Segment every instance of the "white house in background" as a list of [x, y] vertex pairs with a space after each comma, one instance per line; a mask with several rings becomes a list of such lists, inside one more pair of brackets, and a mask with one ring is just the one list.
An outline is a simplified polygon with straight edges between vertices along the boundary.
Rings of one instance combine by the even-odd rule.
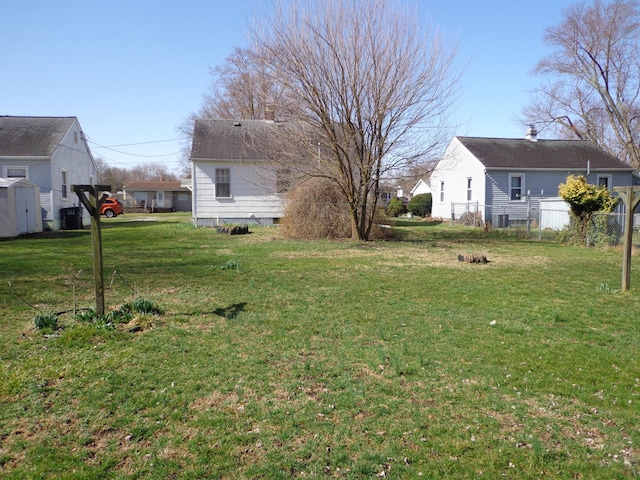
[[410, 192], [410, 196], [413, 197], [420, 194], [431, 193], [431, 187], [429, 181], [429, 179], [419, 179], [416, 184], [411, 190]]
[[[96, 183], [96, 166], [82, 130], [76, 117], [42, 117], [0, 116], [0, 177], [10, 179], [23, 178], [38, 186], [40, 191], [41, 220], [44, 228], [55, 230], [61, 228], [61, 209], [71, 207], [82, 207], [76, 194], [71, 191], [71, 185]], [[89, 215], [84, 211], [83, 220], [86, 225], [90, 222]]]
[[430, 177], [433, 199], [432, 216], [446, 219], [459, 218], [465, 214], [472, 213], [498, 227], [526, 221], [532, 211], [538, 211], [541, 199], [557, 198], [559, 186], [569, 174], [586, 176], [587, 182], [608, 187], [633, 185], [636, 179], [631, 167], [614, 157], [607, 154], [588, 141], [574, 140], [539, 140], [534, 128], [530, 127], [524, 139], [483, 138], [475, 137], [454, 137]]
[[173, 211], [182, 212], [186, 212], [191, 211], [192, 205], [192, 199], [189, 181], [188, 185], [179, 181], [163, 181], [147, 182], [141, 181], [131, 182], [124, 186], [123, 201], [125, 208], [144, 208], [151, 211], [154, 199], [155, 201], [155, 212], [169, 212]]
[[14, 178], [10, 179], [0, 178], [0, 238], [16, 237], [20, 235], [40, 232], [43, 230], [42, 223], [42, 218], [40, 210], [40, 194], [38, 186], [23, 178]]
[[226, 120], [200, 119], [195, 122], [191, 152], [192, 178], [192, 211], [193, 221], [196, 226], [214, 226], [219, 224], [246, 223], [269, 225], [284, 215], [283, 201], [278, 191], [276, 170], [269, 168], [264, 150], [255, 145], [277, 133], [276, 129], [281, 128], [281, 122], [258, 120]]

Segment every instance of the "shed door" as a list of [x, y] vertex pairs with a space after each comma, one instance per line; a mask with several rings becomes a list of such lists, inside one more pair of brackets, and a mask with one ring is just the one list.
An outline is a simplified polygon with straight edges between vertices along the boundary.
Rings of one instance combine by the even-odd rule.
[[38, 212], [36, 212], [35, 189], [16, 186], [15, 191], [16, 201], [17, 231], [18, 235], [22, 234], [35, 232], [37, 227], [36, 216]]

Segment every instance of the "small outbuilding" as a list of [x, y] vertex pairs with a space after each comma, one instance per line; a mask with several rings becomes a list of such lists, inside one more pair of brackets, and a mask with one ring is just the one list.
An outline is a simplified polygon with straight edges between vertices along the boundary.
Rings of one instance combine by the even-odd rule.
[[24, 178], [0, 178], [0, 238], [7, 238], [14, 237], [25, 234], [41, 232], [43, 230], [40, 200], [40, 190], [38, 186]]

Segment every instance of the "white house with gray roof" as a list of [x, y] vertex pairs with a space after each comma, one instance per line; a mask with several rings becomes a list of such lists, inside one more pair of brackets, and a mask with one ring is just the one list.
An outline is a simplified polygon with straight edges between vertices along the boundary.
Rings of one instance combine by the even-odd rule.
[[604, 152], [589, 141], [575, 140], [550, 140], [538, 139], [535, 129], [530, 128], [525, 139], [486, 138], [457, 136], [453, 138], [430, 178], [433, 200], [432, 216], [446, 219], [457, 219], [466, 214], [474, 214], [482, 221], [489, 221], [495, 226], [505, 226], [526, 221], [531, 211], [538, 211], [540, 200], [558, 197], [558, 186], [565, 182], [568, 175], [584, 175], [589, 183], [606, 186], [610, 190], [615, 186], [632, 186], [637, 178], [629, 165]]
[[[24, 178], [37, 185], [40, 190], [40, 204], [43, 227], [55, 230], [61, 228], [61, 208], [81, 206], [77, 197], [71, 190], [71, 185], [96, 183], [97, 177], [96, 166], [83, 132], [76, 117], [46, 117], [0, 116], [0, 177], [11, 179]], [[82, 219], [86, 225], [91, 220], [85, 211]]]
[[276, 170], [271, 168], [264, 149], [260, 147], [261, 142], [276, 134], [278, 129], [283, 128], [281, 123], [261, 120], [228, 120], [200, 119], [195, 121], [190, 161], [192, 168], [192, 215], [195, 226], [211, 226], [236, 223], [269, 225], [284, 215], [283, 198], [278, 194]]

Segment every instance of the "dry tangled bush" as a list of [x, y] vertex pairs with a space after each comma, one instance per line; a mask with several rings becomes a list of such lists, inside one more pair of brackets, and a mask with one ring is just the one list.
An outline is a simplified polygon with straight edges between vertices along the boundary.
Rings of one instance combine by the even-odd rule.
[[288, 194], [284, 217], [281, 222], [282, 231], [285, 236], [292, 238], [351, 238], [351, 224], [348, 207], [344, 202], [337, 187], [331, 182], [325, 179], [313, 178], [305, 181], [300, 184]]

